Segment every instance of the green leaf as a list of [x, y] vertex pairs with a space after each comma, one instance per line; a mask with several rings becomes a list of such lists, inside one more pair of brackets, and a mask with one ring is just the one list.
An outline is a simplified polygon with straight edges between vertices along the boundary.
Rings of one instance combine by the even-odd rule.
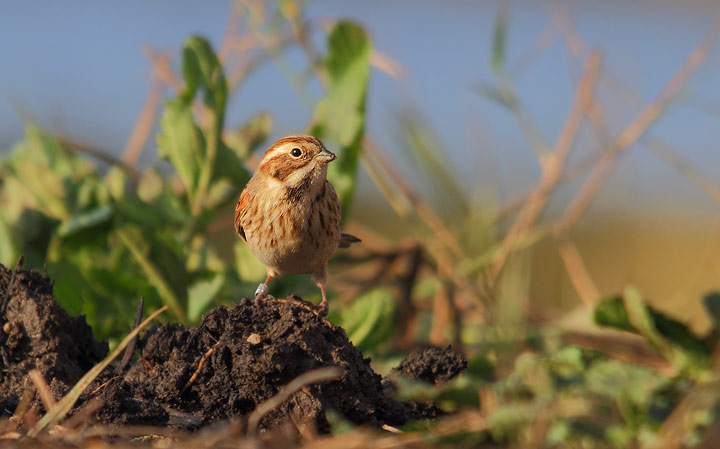
[[495, 18], [493, 32], [491, 62], [491, 68], [496, 71], [502, 71], [505, 65], [506, 55], [507, 34], [508, 24], [507, 15], [502, 6]]
[[176, 170], [188, 193], [189, 198], [193, 198], [196, 190], [200, 169], [203, 163], [203, 156], [205, 144], [205, 140], [201, 132], [196, 126], [189, 106], [177, 100], [171, 100], [167, 104], [160, 122], [161, 130], [157, 137], [159, 155], [169, 160]]
[[14, 242], [18, 241], [17, 240], [1, 209], [0, 211], [0, 264], [7, 266], [12, 266], [14, 259], [16, 262], [18, 255], [18, 250]]
[[589, 391], [615, 400], [622, 399], [636, 405], [648, 404], [652, 399], [654, 392], [669, 381], [653, 371], [644, 367], [626, 363], [616, 360], [598, 361], [586, 370], [586, 379]]
[[225, 282], [225, 277], [223, 273], [216, 273], [214, 277], [196, 282], [189, 287], [188, 292], [188, 318], [193, 322], [198, 320], [215, 298]]
[[703, 303], [715, 328], [716, 329], [720, 329], [720, 293], [716, 292], [712, 292], [705, 295], [703, 299]]
[[597, 324], [601, 326], [616, 328], [617, 329], [631, 332], [635, 332], [635, 329], [631, 326], [624, 306], [622, 297], [617, 296], [611, 298], [605, 299], [595, 306], [594, 313], [594, 319]]
[[210, 44], [205, 38], [198, 36], [192, 36], [186, 40], [183, 51], [182, 63], [185, 82], [185, 88], [182, 94], [176, 99], [188, 110], [198, 91], [203, 93], [205, 108], [202, 124], [205, 143], [202, 147], [202, 157], [198, 162], [199, 170], [194, 178], [195, 192], [190, 198], [192, 214], [196, 220], [208, 206], [207, 201], [207, 195], [215, 174], [216, 160], [223, 147], [221, 137], [228, 91], [227, 84], [220, 61], [214, 52]]
[[235, 268], [240, 280], [244, 282], [258, 283], [262, 282], [265, 278], [267, 270], [265, 266], [259, 261], [251, 251], [248, 245], [239, 239], [237, 239], [234, 246], [235, 264]]
[[179, 98], [187, 107], [191, 104], [198, 89], [203, 91], [205, 105], [216, 113], [219, 120], [219, 129], [222, 129], [222, 118], [224, 114], [228, 93], [226, 80], [220, 62], [208, 40], [200, 36], [192, 36], [185, 41], [182, 57], [182, 69], [185, 82], [185, 89]]
[[155, 168], [151, 167], [142, 174], [137, 186], [137, 194], [140, 199], [147, 203], [152, 203], [160, 196], [164, 189], [164, 181], [162, 177]]
[[250, 119], [237, 130], [227, 131], [224, 136], [226, 145], [235, 155], [241, 161], [245, 161], [249, 156], [261, 143], [265, 141], [272, 128], [272, 117], [266, 113], [261, 113], [254, 116]]
[[594, 317], [597, 324], [635, 333], [645, 338], [650, 344], [656, 348], [672, 363], [681, 368], [700, 368], [707, 363], [710, 353], [709, 348], [683, 324], [654, 309], [646, 304], [641, 294], [636, 288], [629, 286], [625, 290], [621, 298], [616, 297], [605, 300], [595, 307]]
[[395, 322], [396, 306], [392, 293], [389, 289], [377, 288], [357, 298], [353, 304], [342, 312], [340, 319], [341, 326], [345, 329], [349, 339], [356, 346], [362, 350], [371, 350], [381, 343], [387, 340], [396, 330]]
[[65, 221], [59, 225], [56, 231], [58, 236], [63, 237], [76, 233], [84, 229], [106, 222], [112, 217], [114, 210], [111, 206], [102, 206], [73, 215], [69, 220]]
[[[348, 209], [354, 192], [357, 167], [364, 132], [366, 91], [369, 77], [369, 61], [372, 44], [363, 28], [351, 22], [341, 21], [332, 30], [328, 38], [328, 54], [324, 64], [329, 81], [328, 94], [316, 106], [310, 128], [310, 133], [322, 140], [326, 140], [331, 150], [338, 151], [338, 160], [329, 166], [328, 177], [336, 189], [344, 209]], [[339, 148], [331, 148], [337, 144]]]
[[273, 124], [270, 116], [266, 114], [258, 114], [252, 118], [237, 130], [227, 132], [224, 134], [225, 144], [220, 146], [215, 169], [217, 177], [225, 177], [232, 181], [236, 187], [241, 188], [249, 181], [251, 175], [245, 167], [244, 162], [247, 158], [267, 137]]
[[116, 200], [118, 200], [124, 197], [128, 178], [127, 174], [119, 167], [113, 165], [108, 171], [104, 178], [104, 183], [107, 187], [111, 196]]
[[149, 258], [143, 249], [149, 247], [138, 228], [128, 226], [117, 230], [116, 233], [121, 242], [125, 245], [132, 255], [134, 260], [140, 267], [147, 277], [148, 281], [154, 286], [161, 299], [181, 322], [186, 323], [187, 319], [182, 305], [178, 297], [153, 261]]

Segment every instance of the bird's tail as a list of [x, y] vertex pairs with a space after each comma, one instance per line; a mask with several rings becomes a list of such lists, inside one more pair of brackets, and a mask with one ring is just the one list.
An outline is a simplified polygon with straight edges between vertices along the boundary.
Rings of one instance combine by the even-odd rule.
[[346, 233], [341, 233], [339, 247], [342, 248], [346, 248], [350, 247], [352, 243], [356, 243], [361, 242], [361, 239], [353, 235]]

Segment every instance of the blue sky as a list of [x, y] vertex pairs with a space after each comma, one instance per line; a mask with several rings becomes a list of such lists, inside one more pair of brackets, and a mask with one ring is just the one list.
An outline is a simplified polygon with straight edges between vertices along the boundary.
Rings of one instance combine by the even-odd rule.
[[[23, 136], [21, 115], [109, 151], [121, 152], [145, 98], [150, 79], [150, 66], [140, 50], [145, 43], [176, 53], [187, 35], [198, 32], [220, 43], [230, 2], [155, 1], [151, 2], [32, 2], [11, 0], [3, 2], [0, 18], [0, 149], [6, 149]], [[479, 178], [491, 184], [507, 199], [519, 196], [533, 185], [539, 172], [531, 150], [509, 111], [478, 94], [478, 86], [493, 82], [489, 67], [493, 23], [499, 6], [495, 1], [460, 1], [396, 0], [359, 2], [320, 0], [307, 3], [307, 16], [312, 19], [350, 17], [367, 27], [376, 48], [405, 67], [408, 76], [400, 80], [374, 70], [368, 98], [368, 131], [392, 153], [400, 165], [411, 167], [399, 144], [398, 113], [410, 107], [422, 111], [446, 149], [448, 161], [468, 186]], [[513, 61], [527, 49], [550, 22], [547, 10], [569, 10], [584, 41], [603, 51], [606, 67], [639, 95], [643, 103], [653, 98], [702, 38], [720, 11], [714, 2], [660, 2], [650, 0], [630, 2], [509, 2], [509, 61]], [[680, 99], [652, 131], [720, 182], [720, 52], [716, 49]], [[618, 210], [644, 208], [661, 211], [676, 207], [705, 211], [716, 207], [683, 178], [639, 145], [626, 157], [598, 204]], [[561, 127], [573, 96], [573, 79], [581, 68], [558, 39], [517, 78], [518, 95], [550, 145]], [[275, 117], [274, 137], [304, 130], [310, 116], [309, 106], [288, 83], [286, 74], [271, 62], [253, 74], [231, 100], [227, 123], [233, 127], [260, 110], [269, 112]], [[607, 89], [603, 94], [612, 128], [616, 133], [634, 117], [621, 96]], [[304, 58], [292, 50], [285, 59], [295, 74], [305, 70]], [[577, 154], [591, 151], [590, 139], [581, 139]], [[577, 186], [576, 182], [564, 187], [568, 196]], [[155, 155], [146, 151], [144, 162], [152, 161]]]

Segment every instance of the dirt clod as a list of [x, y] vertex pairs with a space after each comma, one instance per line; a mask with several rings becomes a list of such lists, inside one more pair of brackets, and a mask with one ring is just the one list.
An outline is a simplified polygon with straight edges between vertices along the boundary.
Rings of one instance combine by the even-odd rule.
[[[380, 376], [373, 372], [364, 356], [348, 341], [345, 332], [294, 300], [267, 300], [260, 304], [244, 298], [232, 308], [218, 307], [205, 316], [200, 326], [191, 328], [176, 324], [169, 324], [154, 328], [143, 338], [142, 363], [134, 365], [125, 377], [105, 388], [103, 394], [107, 402], [117, 402], [120, 398], [131, 394], [138, 407], [149, 406], [143, 415], [155, 413], [154, 420], [165, 420], [169, 409], [194, 415], [204, 423], [250, 413], [261, 403], [276, 394], [280, 388], [307, 371], [326, 366], [339, 366], [343, 372], [338, 380], [307, 386], [266, 417], [261, 426], [272, 426], [292, 415], [298, 421], [314, 420], [319, 432], [330, 430], [324, 413], [332, 408], [353, 423], [379, 425], [385, 424], [400, 425], [410, 419], [420, 417], [408, 407], [384, 396]], [[111, 413], [101, 410], [100, 416], [103, 421], [130, 423], [135, 419], [121, 410]], [[194, 375], [194, 383], [185, 387]]]
[[53, 298], [51, 283], [45, 275], [36, 271], [17, 270], [12, 284], [13, 271], [0, 265], [0, 294], [6, 305], [5, 313], [0, 315], [2, 327], [0, 334], [0, 405], [3, 409], [14, 410], [26, 386], [29, 370], [38, 369], [51, 386], [53, 392], [66, 390], [77, 382], [91, 367], [104, 358], [108, 350], [107, 343], [101, 343], [93, 338], [91, 329], [83, 316], [70, 317]]
[[438, 348], [428, 348], [421, 352], [416, 352], [409, 355], [394, 371], [414, 379], [421, 380], [428, 383], [438, 385], [447, 382], [465, 370], [467, 366], [467, 358], [462, 354], [458, 354], [452, 351], [451, 346], [448, 346], [442, 349]]

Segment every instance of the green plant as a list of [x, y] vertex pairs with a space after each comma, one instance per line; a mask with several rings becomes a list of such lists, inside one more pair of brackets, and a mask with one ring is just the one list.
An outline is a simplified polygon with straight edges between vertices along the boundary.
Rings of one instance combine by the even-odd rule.
[[[0, 161], [0, 197], [6, 205], [0, 212], [0, 262], [10, 265], [23, 252], [30, 267], [45, 267], [55, 281], [56, 298], [73, 314], [85, 313], [99, 336], [111, 336], [133, 319], [134, 300], [144, 295], [149, 308], [165, 303], [176, 321], [195, 322], [213, 304], [246, 295], [261, 278], [262, 266], [239, 240], [235, 241], [234, 264], [223, 259], [210, 238], [209, 227], [229, 211], [250, 176], [244, 161], [267, 139], [272, 119], [266, 114], [257, 115], [239, 127], [226, 129], [225, 116], [229, 89], [221, 62], [206, 39], [196, 36], [187, 39], [182, 50], [182, 90], [166, 103], [157, 137], [158, 156], [171, 164], [172, 173], [157, 165], [140, 172], [118, 163], [103, 172], [75, 152], [73, 146], [34, 126], [28, 126], [26, 138]], [[340, 149], [341, 162], [331, 174], [346, 209], [350, 207], [364, 125], [364, 105], [369, 67], [369, 41], [362, 28], [349, 22], [339, 22], [330, 32], [328, 54], [324, 66], [329, 78], [328, 94], [318, 102], [310, 129]], [[296, 276], [280, 284], [284, 291], [302, 285]]]

